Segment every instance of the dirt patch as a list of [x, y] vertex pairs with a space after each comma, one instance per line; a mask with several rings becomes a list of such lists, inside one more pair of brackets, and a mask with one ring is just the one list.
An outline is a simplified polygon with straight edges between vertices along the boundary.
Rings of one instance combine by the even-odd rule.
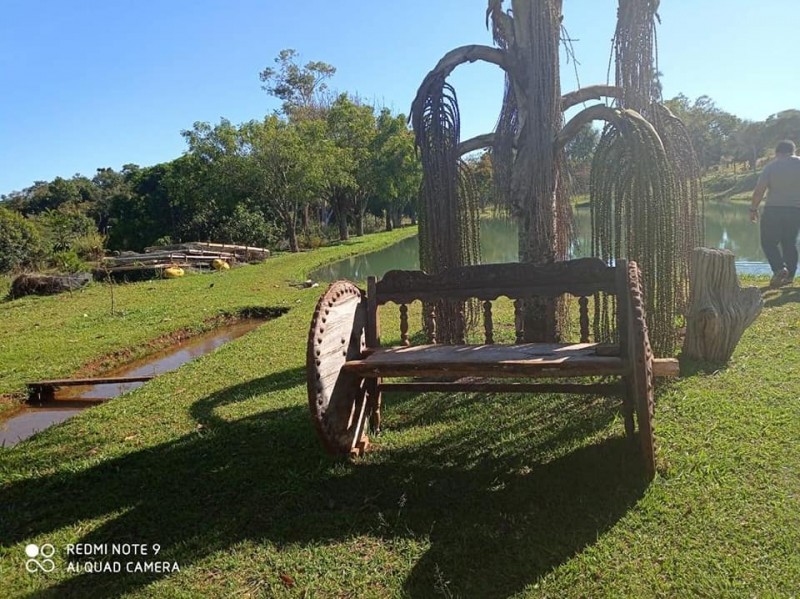
[[25, 394], [20, 392], [15, 394], [0, 394], [0, 414], [4, 415], [18, 409], [25, 398]]

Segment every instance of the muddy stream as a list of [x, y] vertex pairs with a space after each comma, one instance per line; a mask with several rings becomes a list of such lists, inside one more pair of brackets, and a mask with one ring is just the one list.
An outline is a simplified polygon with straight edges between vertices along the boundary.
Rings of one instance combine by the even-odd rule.
[[[61, 387], [56, 390], [55, 400], [41, 405], [27, 405], [0, 417], [0, 447], [10, 447], [48, 427], [61, 422], [87, 408], [106, 400], [114, 398], [141, 386], [146, 382], [130, 382], [76, 387]], [[211, 352], [220, 346], [244, 335], [264, 323], [264, 319], [245, 319], [193, 337], [163, 350], [105, 373], [102, 377], [113, 377], [156, 376], [175, 369], [191, 360]]]

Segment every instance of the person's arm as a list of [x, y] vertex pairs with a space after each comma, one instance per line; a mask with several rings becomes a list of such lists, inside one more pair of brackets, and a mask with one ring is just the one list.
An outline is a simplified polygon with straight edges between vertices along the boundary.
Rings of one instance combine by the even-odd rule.
[[750, 210], [750, 218], [751, 222], [756, 222], [758, 219], [758, 208], [763, 199], [764, 194], [766, 191], [768, 186], [766, 181], [762, 178], [758, 182], [753, 192]]

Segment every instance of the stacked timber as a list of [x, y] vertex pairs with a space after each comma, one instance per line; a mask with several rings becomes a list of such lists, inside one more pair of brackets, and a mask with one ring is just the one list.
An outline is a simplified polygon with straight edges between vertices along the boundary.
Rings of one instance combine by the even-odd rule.
[[179, 244], [160, 246], [154, 246], [145, 248], [145, 253], [151, 253], [167, 251], [200, 251], [210, 254], [215, 252], [220, 253], [232, 254], [238, 262], [260, 262], [268, 258], [270, 254], [268, 249], [252, 246], [229, 244], [210, 242], [187, 242]]
[[212, 270], [214, 261], [220, 261], [230, 265], [236, 263], [236, 258], [234, 254], [227, 252], [189, 249], [171, 250], [152, 251], [143, 253], [125, 252], [119, 256], [104, 258], [100, 267], [93, 272], [94, 278], [100, 280], [111, 279], [117, 281], [136, 281], [164, 277], [167, 269], [177, 267], [186, 270]]
[[233, 265], [238, 262], [260, 262], [269, 257], [269, 250], [257, 247], [207, 242], [189, 242], [180, 244], [146, 247], [144, 253], [124, 252], [118, 256], [104, 258], [100, 267], [93, 272], [95, 279], [102, 280], [108, 279], [134, 281], [163, 277], [166, 269], [173, 267], [179, 267], [185, 270], [207, 269], [220, 270]]

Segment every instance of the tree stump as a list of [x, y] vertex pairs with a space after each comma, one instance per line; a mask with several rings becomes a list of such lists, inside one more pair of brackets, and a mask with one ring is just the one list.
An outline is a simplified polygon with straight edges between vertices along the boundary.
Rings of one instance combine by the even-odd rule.
[[730, 251], [705, 248], [694, 248], [691, 260], [690, 301], [687, 317], [686, 335], [682, 351], [687, 357], [720, 364], [728, 361], [744, 331], [761, 312], [763, 302], [760, 291], [756, 287], [741, 288], [736, 274], [734, 254]]

